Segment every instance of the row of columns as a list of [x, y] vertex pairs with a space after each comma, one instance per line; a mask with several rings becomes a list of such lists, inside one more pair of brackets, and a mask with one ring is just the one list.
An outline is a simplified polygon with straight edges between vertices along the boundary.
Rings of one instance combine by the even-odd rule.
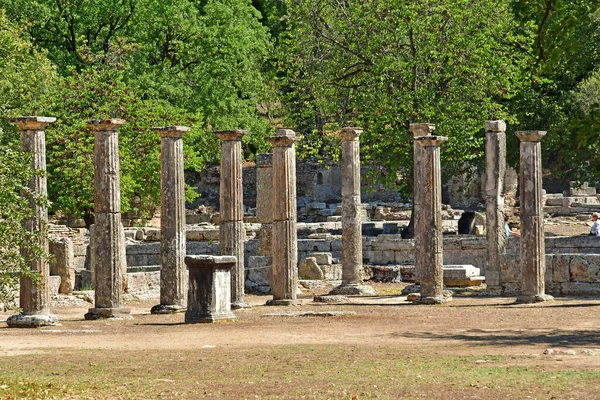
[[[92, 246], [93, 267], [95, 271], [95, 306], [85, 315], [86, 319], [129, 317], [129, 310], [121, 306], [121, 294], [126, 265], [124, 236], [121, 222], [118, 129], [125, 121], [117, 119], [89, 121], [95, 135], [94, 183], [95, 229]], [[441, 303], [445, 301], [443, 294], [440, 146], [448, 138], [432, 135], [435, 126], [430, 124], [414, 124], [409, 127], [414, 137], [415, 225], [415, 264], [421, 279], [421, 301], [427, 303]], [[296, 224], [295, 131], [280, 128], [268, 141], [273, 144], [272, 167], [267, 156], [261, 168], [272, 174], [272, 214], [260, 215], [266, 226], [265, 237], [271, 246], [273, 299], [271, 305], [297, 305], [297, 247]], [[179, 312], [185, 310], [185, 226], [183, 148], [182, 138], [188, 127], [175, 126], [154, 128], [161, 136], [161, 290], [160, 304], [152, 308], [153, 313]], [[552, 298], [544, 293], [545, 250], [544, 246], [541, 177], [541, 140], [545, 131], [522, 131], [515, 133], [521, 142], [521, 252], [522, 292], [518, 301], [544, 301]], [[221, 173], [221, 214], [220, 243], [222, 255], [235, 256], [237, 261], [231, 275], [231, 308], [248, 307], [244, 300], [244, 241], [241, 139], [247, 131], [236, 130], [215, 132], [222, 142]], [[373, 289], [362, 284], [362, 243], [360, 209], [360, 169], [359, 144], [360, 128], [345, 128], [342, 132], [342, 196], [343, 266], [342, 285], [332, 293], [371, 294]], [[505, 155], [505, 122], [489, 120], [486, 124], [486, 192], [488, 223], [488, 261], [486, 277], [490, 286], [500, 285], [500, 262], [505, 248], [502, 187]], [[31, 260], [30, 268], [40, 273], [42, 279], [38, 284], [25, 277], [21, 279], [20, 305], [23, 312], [7, 320], [9, 326], [37, 326], [57, 323], [57, 319], [49, 313], [48, 264], [45, 259]], [[32, 154], [32, 169], [42, 172], [33, 176], [29, 186], [35, 194], [47, 196], [44, 128], [55, 118], [37, 117], [22, 117], [11, 120], [21, 129], [21, 150]], [[26, 222], [26, 229], [40, 232], [40, 245], [47, 253], [47, 208], [34, 202], [32, 197], [31, 202], [36, 217]]]

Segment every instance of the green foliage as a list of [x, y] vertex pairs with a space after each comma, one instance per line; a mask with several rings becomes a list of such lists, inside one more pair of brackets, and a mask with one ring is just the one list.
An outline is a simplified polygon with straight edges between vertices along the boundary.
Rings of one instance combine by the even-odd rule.
[[31, 43], [21, 28], [10, 23], [3, 10], [0, 8], [0, 61], [0, 110], [0, 145], [4, 145], [18, 138], [18, 130], [4, 119], [7, 115], [23, 113], [29, 114], [35, 112], [38, 100], [55, 80], [55, 70], [45, 56], [45, 52], [37, 50]]
[[[53, 209], [86, 217], [93, 213], [93, 157], [94, 135], [88, 124], [89, 119], [108, 118], [124, 118], [128, 123], [119, 129], [122, 211], [135, 210], [141, 218], [149, 217], [160, 202], [160, 137], [151, 127], [177, 124], [195, 125], [196, 117], [163, 101], [155, 100], [143, 100], [127, 87], [123, 79], [125, 64], [111, 64], [109, 60], [118, 58], [113, 52], [107, 56], [98, 58], [98, 63], [62, 80], [52, 97], [54, 101], [49, 113], [58, 117], [58, 122], [47, 129], [49, 193]], [[194, 151], [186, 147], [186, 159], [197, 168], [202, 162], [196, 159]], [[192, 139], [199, 134], [193, 131], [189, 135]], [[189, 200], [193, 199], [193, 191], [188, 191]]]
[[35, 197], [27, 187], [32, 174], [29, 164], [30, 160], [28, 156], [9, 146], [4, 146], [0, 151], [0, 199], [0, 304], [7, 308], [15, 308], [15, 296], [17, 292], [20, 276], [25, 276], [31, 279], [39, 279], [39, 273], [29, 270], [28, 263], [32, 260], [47, 257], [40, 246], [38, 237], [41, 232], [30, 232], [23, 228], [27, 220], [33, 217], [33, 212], [28, 199], [30, 195], [39, 204], [45, 203], [46, 199]]
[[289, 3], [290, 19], [295, 22], [281, 53], [282, 82], [290, 120], [298, 125], [306, 137], [325, 134], [325, 124], [362, 125], [365, 129], [362, 139], [362, 160], [378, 167], [380, 179], [388, 183], [396, 183], [399, 173], [410, 179], [412, 162], [412, 137], [408, 130], [410, 123], [435, 122], [438, 134], [450, 137], [442, 153], [443, 161], [448, 170], [481, 157], [483, 140], [482, 128], [484, 120], [509, 117], [503, 103], [516, 93], [521, 83], [520, 72], [526, 60], [514, 49], [521, 36], [516, 30], [508, 1], [449, 1], [443, 2], [415, 1], [411, 2], [374, 0], [362, 3], [316, 0]]

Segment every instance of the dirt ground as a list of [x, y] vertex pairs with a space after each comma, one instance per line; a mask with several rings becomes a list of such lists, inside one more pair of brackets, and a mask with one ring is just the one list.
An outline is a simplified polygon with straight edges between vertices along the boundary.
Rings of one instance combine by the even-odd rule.
[[[87, 307], [54, 308], [62, 320], [62, 326], [37, 329], [12, 329], [0, 322], [0, 398], [114, 398], [333, 399], [600, 399], [600, 299], [562, 298], [545, 304], [517, 305], [512, 298], [457, 297], [452, 302], [438, 306], [414, 305], [399, 295], [402, 284], [375, 284], [382, 296], [352, 299], [348, 305], [330, 305], [310, 302], [313, 293], [304, 293], [307, 303], [301, 307], [285, 308], [263, 306], [268, 296], [246, 296], [254, 308], [236, 312], [238, 321], [186, 326], [183, 314], [156, 316], [148, 312], [157, 301], [137, 301], [129, 303], [134, 317], [129, 320], [83, 321]], [[265, 316], [271, 312], [298, 311], [352, 311], [353, 315], [299, 317]], [[0, 314], [1, 322], [11, 314]]]

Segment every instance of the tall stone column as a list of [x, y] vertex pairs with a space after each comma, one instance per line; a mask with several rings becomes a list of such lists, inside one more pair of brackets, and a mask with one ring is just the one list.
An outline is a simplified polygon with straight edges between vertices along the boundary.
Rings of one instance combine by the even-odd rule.
[[256, 212], [257, 221], [261, 226], [258, 236], [259, 241], [258, 252], [258, 256], [271, 256], [272, 246], [273, 201], [273, 154], [269, 153], [256, 155], [256, 165], [257, 169], [256, 174], [257, 195]]
[[363, 284], [362, 243], [361, 199], [360, 154], [360, 145], [359, 138], [363, 128], [347, 127], [341, 131], [342, 144], [341, 159], [342, 185], [342, 250], [343, 254], [342, 267], [342, 285], [332, 290], [330, 294], [361, 295], [374, 295], [378, 293], [371, 286]]
[[485, 275], [488, 290], [500, 291], [500, 280], [501, 260], [506, 251], [506, 236], [504, 230], [504, 218], [505, 214], [504, 197], [504, 179], [506, 168], [506, 123], [501, 120], [485, 122], [486, 140], [486, 149], [485, 153], [486, 161], [485, 193], [486, 199], [486, 222], [487, 250], [488, 254]]
[[231, 309], [249, 308], [249, 304], [244, 302], [244, 253], [245, 231], [243, 220], [243, 197], [242, 174], [242, 158], [241, 139], [248, 132], [243, 130], [230, 130], [214, 132], [221, 140], [220, 189], [220, 243], [221, 255], [228, 255], [236, 257], [237, 261], [236, 267], [231, 270]]
[[554, 299], [553, 297], [545, 294], [545, 251], [542, 189], [541, 140], [546, 131], [517, 131], [516, 135], [520, 140], [520, 177], [519, 181], [520, 199], [520, 222], [521, 226], [520, 251], [520, 262], [522, 278], [521, 283], [521, 293], [517, 298], [517, 302], [541, 302]]
[[90, 120], [90, 126], [95, 132], [94, 153], [94, 203], [95, 207], [93, 243], [91, 245], [93, 263], [92, 267], [95, 272], [95, 308], [90, 308], [84, 319], [91, 320], [105, 318], [130, 318], [130, 310], [123, 307], [121, 297], [123, 277], [123, 266], [126, 262], [123, 228], [121, 221], [120, 168], [118, 138], [118, 128], [126, 122], [119, 119]]
[[423, 136], [413, 138], [419, 149], [415, 153], [418, 158], [414, 164], [420, 169], [416, 173], [420, 180], [414, 185], [421, 188], [414, 192], [420, 192], [421, 198], [419, 216], [415, 225], [415, 237], [420, 238], [416, 242], [415, 263], [416, 269], [420, 276], [420, 287], [421, 295], [420, 302], [427, 304], [439, 304], [450, 300], [443, 295], [443, 248], [441, 202], [441, 181], [440, 148], [442, 142], [446, 141], [448, 137], [436, 136]]
[[[424, 180], [421, 176], [422, 171], [423, 149], [415, 140], [414, 142], [413, 153], [413, 203], [411, 219], [413, 224], [415, 248], [415, 252], [422, 250], [423, 246], [419, 245], [423, 240], [420, 232], [417, 228], [419, 225], [419, 218], [422, 213], [421, 209], [422, 209], [421, 205], [423, 201], [423, 185], [419, 184]], [[413, 135], [413, 139], [428, 136], [432, 136], [435, 129], [435, 124], [410, 124], [409, 129]], [[415, 270], [416, 276], [419, 276], [418, 265], [415, 265]], [[415, 253], [415, 258], [419, 257]]]
[[[22, 152], [31, 154], [31, 166], [32, 170], [40, 173], [31, 177], [29, 184], [33, 196], [28, 199], [34, 215], [24, 223], [24, 228], [30, 232], [39, 232], [38, 245], [47, 255], [49, 250], [48, 233], [48, 214], [46, 205], [37, 203], [34, 197], [38, 196], [47, 197], [46, 155], [45, 144], [45, 127], [57, 120], [52, 117], [25, 116], [9, 120], [21, 129], [20, 140]], [[36, 327], [58, 324], [58, 318], [49, 312], [49, 264], [46, 258], [41, 258], [30, 259], [31, 255], [28, 249], [25, 247], [20, 249], [27, 262], [30, 269], [39, 273], [40, 280], [36, 281], [26, 277], [20, 277], [20, 306], [22, 310], [21, 314], [9, 317], [7, 323], [9, 327]]]
[[274, 239], [272, 245], [272, 285], [273, 299], [268, 301], [267, 305], [298, 305], [302, 302], [297, 299], [298, 270], [297, 261], [297, 219], [296, 196], [296, 165], [295, 142], [297, 138], [295, 132], [289, 129], [279, 129], [274, 136], [267, 139], [273, 146], [273, 230], [272, 234]]
[[187, 295], [185, 278], [186, 270], [185, 262], [186, 248], [185, 217], [185, 198], [183, 136], [191, 128], [183, 126], [172, 126], [152, 128], [161, 135], [161, 244], [160, 303], [151, 309], [151, 314], [166, 314], [186, 311], [185, 303]]

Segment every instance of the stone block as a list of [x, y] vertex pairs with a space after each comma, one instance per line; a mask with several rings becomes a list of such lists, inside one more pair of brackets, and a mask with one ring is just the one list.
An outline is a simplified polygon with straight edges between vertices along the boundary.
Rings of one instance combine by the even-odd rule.
[[570, 275], [569, 268], [571, 256], [569, 255], [565, 255], [557, 254], [552, 257], [552, 264], [546, 266], [552, 269], [552, 279], [554, 283], [569, 282], [570, 280]]
[[402, 276], [401, 271], [399, 266], [368, 266], [371, 271], [371, 280], [377, 282], [402, 282]]
[[186, 237], [187, 241], [201, 241], [205, 240], [204, 234], [204, 230], [201, 230], [192, 228], [186, 230]]
[[363, 260], [368, 260], [367, 263], [375, 265], [386, 265], [395, 264], [395, 252], [391, 250], [379, 251], [381, 250], [370, 250], [363, 253]]
[[594, 255], [589, 254], [580, 256], [576, 255], [572, 256], [569, 269], [570, 275], [570, 281], [581, 282], [600, 282], [600, 255]]
[[308, 255], [308, 257], [312, 257], [315, 258], [318, 265], [328, 265], [332, 264], [332, 254], [329, 252], [313, 252]]
[[312, 209], [318, 210], [327, 209], [327, 207], [326, 203], [322, 202], [314, 202], [309, 204], [309, 208]]
[[502, 294], [508, 296], [516, 296], [520, 294], [521, 292], [521, 283], [520, 281], [518, 282], [502, 282]]
[[443, 274], [444, 280], [449, 279], [456, 279], [454, 280], [466, 279], [472, 277], [480, 276], [480, 269], [468, 264], [461, 265], [443, 265]]
[[330, 281], [334, 281], [341, 280], [342, 278], [342, 265], [340, 264], [331, 264], [329, 265], [319, 265], [319, 266], [323, 273], [324, 279]]
[[143, 266], [150, 265], [148, 262], [148, 255], [146, 254], [127, 254], [127, 264], [128, 268], [130, 267]]
[[49, 253], [53, 256], [50, 260], [50, 274], [60, 276], [61, 280], [58, 292], [62, 294], [71, 294], [75, 285], [75, 275], [74, 254], [72, 240], [64, 237], [58, 238], [51, 237], [49, 240]]
[[59, 289], [61, 285], [61, 277], [59, 276], [49, 276], [49, 282], [48, 280], [49, 288], [49, 294], [51, 297], [56, 296], [59, 294]]
[[251, 282], [257, 286], [270, 286], [272, 277], [272, 261], [271, 257], [265, 256], [249, 256], [246, 271], [246, 280]]
[[137, 244], [127, 244], [126, 251], [127, 255], [144, 254], [160, 254], [160, 243], [143, 243]]
[[561, 293], [564, 295], [592, 296], [596, 296], [600, 295], [600, 285], [584, 282], [562, 282], [561, 285]]
[[552, 278], [553, 271], [552, 267], [553, 255], [549, 255], [547, 254], [545, 258], [545, 282], [548, 283], [552, 283], [553, 281], [553, 276]]
[[413, 250], [415, 245], [413, 240], [402, 239], [397, 235], [380, 235], [372, 241], [372, 246], [370, 247], [374, 250]]
[[461, 246], [461, 248], [465, 250], [476, 249], [486, 249], [487, 247], [487, 241], [485, 237], [476, 238], [470, 237], [463, 237], [465, 238], [460, 238]]
[[210, 241], [219, 241], [220, 232], [218, 228], [216, 229], [206, 229], [203, 233], [205, 240]]
[[[155, 297], [160, 295], [160, 271], [153, 271], [151, 272], [127, 272], [128, 293], [136, 296]], [[185, 277], [185, 282], [187, 287], [187, 277]]]
[[[332, 240], [331, 243], [331, 250], [334, 251], [343, 251], [342, 240]], [[364, 245], [363, 243], [363, 247], [364, 249]], [[364, 241], [363, 242], [364, 244]]]
[[298, 251], [317, 252], [327, 252], [331, 251], [331, 242], [327, 240], [318, 240], [306, 239], [298, 240]]
[[322, 270], [314, 257], [307, 257], [299, 263], [298, 270], [299, 277], [302, 279], [311, 280], [324, 280], [324, 274]]
[[394, 256], [395, 264], [414, 264], [415, 260], [415, 254], [414, 250], [402, 250], [400, 251], [396, 251], [394, 252]]
[[546, 206], [557, 206], [562, 207], [563, 205], [563, 198], [562, 196], [560, 197], [547, 197], [546, 202]]
[[485, 274], [486, 282], [487, 286], [490, 287], [495, 287], [500, 286], [500, 271], [491, 271], [487, 270]]
[[445, 236], [443, 239], [443, 249], [446, 250], [459, 250], [462, 248], [461, 245], [461, 240], [458, 236], [456, 237], [449, 237]]

